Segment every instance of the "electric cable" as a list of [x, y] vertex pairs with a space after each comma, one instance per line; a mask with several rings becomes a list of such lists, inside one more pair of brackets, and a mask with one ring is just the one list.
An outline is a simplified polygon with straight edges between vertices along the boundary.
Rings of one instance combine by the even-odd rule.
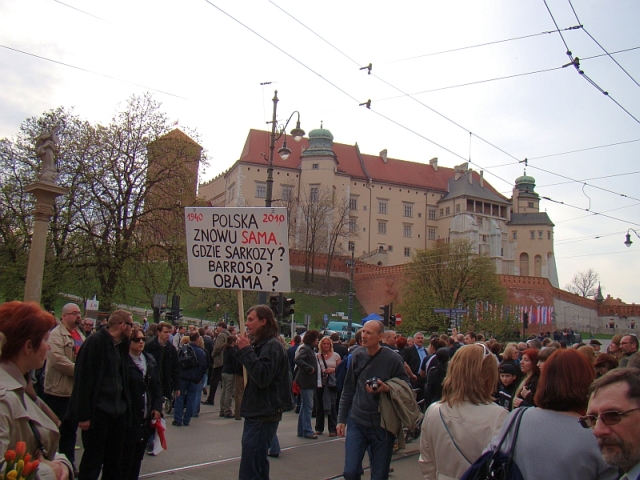
[[606, 49], [586, 30], [580, 21], [571, 0], [568, 0], [568, 2], [578, 23], [582, 26], [582, 29], [588, 37], [592, 39], [595, 44], [623, 71], [636, 85], [636, 86], [640, 87], [640, 85], [630, 73], [620, 65]]
[[53, 1], [69, 8], [77, 11], [86, 15], [107, 23], [117, 26], [117, 25], [109, 21], [97, 16], [80, 9], [71, 5], [65, 3], [59, 0], [53, 0]]
[[640, 123], [640, 120], [637, 118], [621, 104], [611, 96], [608, 92], [601, 88], [598, 84], [585, 74], [583, 70], [580, 67], [580, 63], [578, 57], [573, 57], [572, 53], [561, 31], [560, 31], [554, 16], [549, 7], [546, 0], [543, 1], [548, 11], [562, 41], [565, 46], [567, 55], [570, 59], [572, 61], [565, 66], [573, 65], [581, 76], [583, 78], [595, 88], [611, 100], [629, 116], [634, 119], [636, 123]]
[[113, 80], [143, 88], [176, 98], [187, 100], [187, 98], [168, 92], [133, 82], [109, 75], [84, 68], [49, 58], [0, 44], [0, 47], [29, 56], [74, 69]]

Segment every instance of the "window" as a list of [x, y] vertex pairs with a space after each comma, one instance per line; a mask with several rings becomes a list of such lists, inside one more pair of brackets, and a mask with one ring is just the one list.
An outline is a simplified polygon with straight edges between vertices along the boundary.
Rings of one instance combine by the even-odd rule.
[[357, 197], [355, 197], [351, 196], [349, 202], [349, 206], [350, 210], [357, 210]]
[[517, 240], [517, 231], [513, 231], [512, 234], [512, 238], [513, 240]]
[[411, 255], [411, 251], [410, 247], [405, 247], [404, 250], [404, 256], [406, 257], [410, 257]]
[[528, 208], [534, 208], [534, 203], [532, 202], [528, 202]]
[[348, 226], [350, 234], [351, 233], [355, 233], [357, 228], [357, 219], [352, 217], [350, 218], [349, 219]]
[[439, 215], [440, 213], [440, 217], [444, 216], [443, 215], [443, 211], [444, 212], [443, 208], [440, 208]]
[[421, 215], [421, 213], [418, 213], [418, 218], [422, 218]]
[[450, 215], [450, 207], [446, 207], [445, 212], [445, 213], [447, 216]]
[[408, 238], [412, 237], [412, 225], [405, 225], [407, 224], [403, 225], [403, 236]]
[[428, 231], [428, 239], [431, 240], [435, 240], [436, 238], [436, 229], [434, 228], [429, 228]]
[[460, 211], [460, 204], [457, 204], [455, 207], [456, 214], [457, 213], [461, 212]]
[[531, 230], [530, 233], [530, 239], [535, 239], [535, 231]]
[[310, 190], [310, 201], [313, 202], [317, 202], [319, 198], [319, 187], [311, 187]]
[[538, 231], [538, 237], [541, 241], [543, 238], [543, 231]]
[[378, 234], [386, 234], [387, 232], [387, 222], [385, 221], [378, 221]]
[[406, 217], [413, 217], [413, 205], [411, 204], [403, 204], [403, 216]]
[[388, 251], [391, 252], [393, 251], [393, 246], [389, 245], [388, 247]]
[[350, 251], [354, 251], [355, 249], [355, 242], [353, 241], [349, 241], [348, 244], [348, 250]]
[[434, 208], [429, 208], [428, 211], [428, 219], [431, 220], [436, 220], [436, 209]]
[[292, 199], [292, 195], [293, 187], [289, 186], [283, 186], [282, 191], [282, 201], [288, 202]]
[[388, 205], [387, 201], [379, 201], [378, 204], [378, 213], [381, 214], [385, 214], [389, 213], [387, 211]]
[[312, 169], [319, 169], [319, 164], [315, 163], [316, 164], [312, 164]]
[[256, 197], [259, 198], [266, 198], [266, 184], [262, 183], [257, 183], [256, 186]]
[[552, 237], [551, 232], [552, 231], [547, 231], [547, 239], [550, 240], [551, 240]]

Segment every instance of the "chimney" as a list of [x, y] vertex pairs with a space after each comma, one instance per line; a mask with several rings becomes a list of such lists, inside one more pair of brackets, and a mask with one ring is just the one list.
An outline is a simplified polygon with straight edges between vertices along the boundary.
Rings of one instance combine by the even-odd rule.
[[436, 156], [429, 161], [429, 163], [436, 172], [438, 169], [438, 159]]
[[383, 149], [380, 153], [380, 156], [385, 164], [388, 163], [387, 149]]
[[483, 187], [483, 170], [481, 170], [480, 173], [480, 185], [482, 189]]
[[467, 173], [468, 179], [469, 184], [472, 184], [473, 178], [473, 171], [472, 169], [468, 169]]

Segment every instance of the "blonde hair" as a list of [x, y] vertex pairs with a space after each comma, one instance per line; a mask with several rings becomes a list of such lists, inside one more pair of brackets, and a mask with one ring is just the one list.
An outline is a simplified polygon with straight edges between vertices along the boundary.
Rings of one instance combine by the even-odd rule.
[[587, 345], [583, 345], [577, 349], [578, 352], [586, 356], [586, 357], [589, 362], [592, 366], [595, 362], [596, 358], [595, 350], [591, 346]]
[[514, 343], [509, 343], [505, 349], [503, 353], [503, 359], [506, 360], [515, 360], [517, 349]]
[[328, 342], [330, 347], [330, 351], [333, 352], [334, 350], [333, 346], [333, 342], [331, 341], [330, 337], [323, 337], [320, 341], [318, 345], [318, 351], [321, 352], [322, 350], [322, 344], [326, 339]]
[[187, 335], [186, 335], [182, 337], [181, 342], [182, 345], [185, 345], [190, 343], [190, 337]]
[[[469, 402], [473, 404], [489, 404], [493, 402], [492, 395], [496, 388], [499, 376], [496, 359], [483, 344], [474, 344], [461, 347], [450, 360], [442, 391], [442, 403], [447, 402], [450, 407], [464, 402]], [[485, 357], [485, 352], [489, 353]]]

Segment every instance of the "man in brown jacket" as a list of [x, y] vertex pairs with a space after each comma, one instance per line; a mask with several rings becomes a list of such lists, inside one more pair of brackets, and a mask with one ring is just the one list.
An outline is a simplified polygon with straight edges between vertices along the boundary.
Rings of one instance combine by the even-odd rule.
[[62, 310], [62, 316], [60, 324], [51, 331], [49, 341], [50, 349], [47, 354], [47, 359], [44, 378], [44, 400], [61, 421], [59, 451], [66, 455], [73, 465], [75, 471], [75, 452], [76, 434], [78, 426], [76, 421], [65, 419], [74, 383], [74, 373], [76, 356], [85, 339], [80, 329], [82, 321], [80, 309], [75, 303], [67, 303]]

